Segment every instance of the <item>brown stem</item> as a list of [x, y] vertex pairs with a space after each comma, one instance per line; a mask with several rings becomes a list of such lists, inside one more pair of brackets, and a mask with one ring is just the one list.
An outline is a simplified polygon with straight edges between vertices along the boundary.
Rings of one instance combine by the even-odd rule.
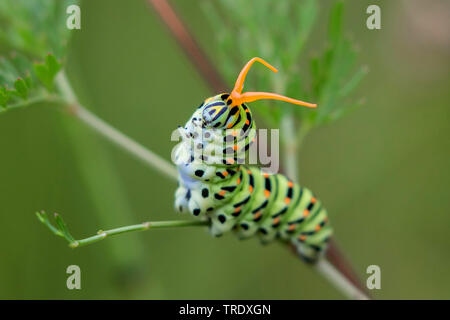
[[350, 262], [341, 251], [338, 246], [335, 240], [331, 239], [328, 245], [328, 248], [326, 252], [326, 257], [329, 262], [341, 273], [356, 287], [363, 292], [369, 297], [371, 296], [366, 287], [362, 283], [358, 275], [355, 271]]
[[177, 41], [180, 46], [210, 87], [213, 92], [219, 93], [228, 91], [226, 85], [221, 76], [189, 31], [187, 27], [167, 0], [148, 0], [148, 2], [154, 9], [170, 31], [172, 35]]

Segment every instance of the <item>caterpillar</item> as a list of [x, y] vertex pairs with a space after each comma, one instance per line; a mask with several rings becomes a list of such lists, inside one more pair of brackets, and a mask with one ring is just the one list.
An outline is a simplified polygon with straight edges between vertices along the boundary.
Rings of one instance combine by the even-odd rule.
[[176, 146], [174, 161], [179, 172], [178, 187], [175, 194], [175, 208], [181, 212], [188, 212], [197, 217], [207, 217], [210, 221], [210, 233], [214, 236], [219, 236], [228, 231], [233, 231], [241, 240], [257, 235], [263, 243], [268, 243], [276, 239], [292, 243], [301, 258], [308, 262], [315, 262], [323, 253], [332, 234], [332, 230], [326, 212], [321, 203], [308, 188], [303, 187], [281, 174], [266, 174], [258, 166], [245, 165], [245, 157], [256, 136], [256, 126], [251, 112], [246, 103], [262, 99], [273, 99], [313, 108], [317, 105], [275, 94], [264, 92], [242, 92], [246, 75], [254, 62], [259, 62], [275, 72], [275, 68], [261, 58], [255, 57], [250, 60], [241, 71], [231, 93], [222, 93], [207, 99], [198, 107], [184, 127], [178, 127], [184, 142]]

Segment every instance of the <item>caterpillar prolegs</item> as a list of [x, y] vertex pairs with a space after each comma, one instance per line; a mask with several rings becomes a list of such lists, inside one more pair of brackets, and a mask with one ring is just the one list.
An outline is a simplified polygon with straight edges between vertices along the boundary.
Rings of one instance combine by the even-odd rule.
[[250, 110], [245, 103], [263, 99], [275, 99], [309, 107], [317, 107], [315, 105], [271, 93], [259, 92], [250, 92], [242, 93], [243, 85], [248, 70], [256, 60], [276, 72], [277, 70], [260, 58], [252, 58], [242, 70], [231, 93], [223, 93], [207, 99], [199, 106], [185, 126], [180, 128], [184, 143], [179, 144], [175, 152], [175, 160], [179, 173], [179, 185], [176, 192], [175, 207], [182, 212], [186, 211], [196, 216], [206, 216], [211, 222], [210, 229], [211, 235], [218, 236], [231, 230], [243, 239], [257, 234], [264, 244], [277, 239], [291, 242], [305, 261], [314, 262], [324, 252], [332, 231], [325, 210], [320, 202], [309, 189], [300, 186], [283, 175], [263, 173], [259, 167], [242, 164], [251, 145], [255, 141], [256, 129]]

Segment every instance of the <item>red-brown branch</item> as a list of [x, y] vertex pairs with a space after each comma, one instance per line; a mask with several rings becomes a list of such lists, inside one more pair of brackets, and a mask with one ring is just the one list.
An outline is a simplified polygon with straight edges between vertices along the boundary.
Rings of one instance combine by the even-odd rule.
[[187, 27], [182, 20], [177, 14], [172, 6], [165, 0], [148, 0], [148, 3], [152, 6], [169, 30], [180, 46], [210, 87], [214, 93], [227, 92], [227, 87], [221, 76], [189, 31]]
[[341, 251], [338, 246], [335, 240], [331, 239], [329, 243], [329, 246], [326, 253], [326, 257], [328, 261], [356, 287], [370, 297], [370, 295], [366, 287], [362, 285], [361, 281], [358, 275], [355, 271], [350, 262]]

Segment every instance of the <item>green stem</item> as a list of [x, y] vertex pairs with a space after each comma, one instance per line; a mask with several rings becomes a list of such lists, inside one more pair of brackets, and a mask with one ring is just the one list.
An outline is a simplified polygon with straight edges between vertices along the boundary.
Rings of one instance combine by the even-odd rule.
[[[95, 214], [92, 218], [102, 226], [126, 225], [136, 223], [122, 183], [117, 174], [117, 169], [108, 149], [100, 138], [95, 136], [80, 123], [79, 119], [69, 112], [65, 112], [66, 114], [59, 118], [61, 128], [61, 132], [65, 134], [65, 139], [71, 146], [78, 167], [80, 179], [86, 191], [85, 194], [90, 201]], [[111, 275], [114, 280], [114, 288], [118, 291], [132, 296], [144, 288], [140, 285], [125, 287], [121, 286], [127, 273], [139, 268], [138, 283], [145, 283], [147, 276], [145, 269], [149, 266], [145, 256], [145, 248], [140, 237], [128, 237], [120, 241], [109, 241], [105, 247], [111, 268]], [[56, 80], [57, 90], [63, 101], [60, 105], [60, 110], [71, 111], [78, 102], [78, 98], [62, 70]]]
[[42, 94], [37, 95], [26, 100], [22, 101], [12, 104], [8, 105], [7, 110], [24, 107], [44, 102], [52, 102], [59, 103], [63, 102], [63, 99], [55, 95], [50, 94], [46, 93], [42, 93]]
[[97, 235], [93, 236], [83, 239], [70, 242], [69, 247], [76, 248], [82, 246], [88, 245], [102, 240], [108, 237], [125, 233], [133, 232], [138, 231], [143, 231], [151, 229], [164, 228], [175, 228], [179, 227], [200, 226], [206, 226], [210, 224], [209, 221], [203, 220], [190, 221], [182, 220], [177, 220], [173, 221], [166, 221], [146, 222], [139, 224], [126, 226], [104, 231], [100, 230]]
[[80, 104], [76, 98], [64, 72], [60, 72], [57, 77], [57, 82], [60, 89], [70, 105], [69, 110], [70, 114], [81, 120], [86, 125], [117, 146], [155, 169], [159, 172], [176, 181], [178, 177], [178, 173], [174, 166], [163, 158], [136, 142], [89, 111]]

